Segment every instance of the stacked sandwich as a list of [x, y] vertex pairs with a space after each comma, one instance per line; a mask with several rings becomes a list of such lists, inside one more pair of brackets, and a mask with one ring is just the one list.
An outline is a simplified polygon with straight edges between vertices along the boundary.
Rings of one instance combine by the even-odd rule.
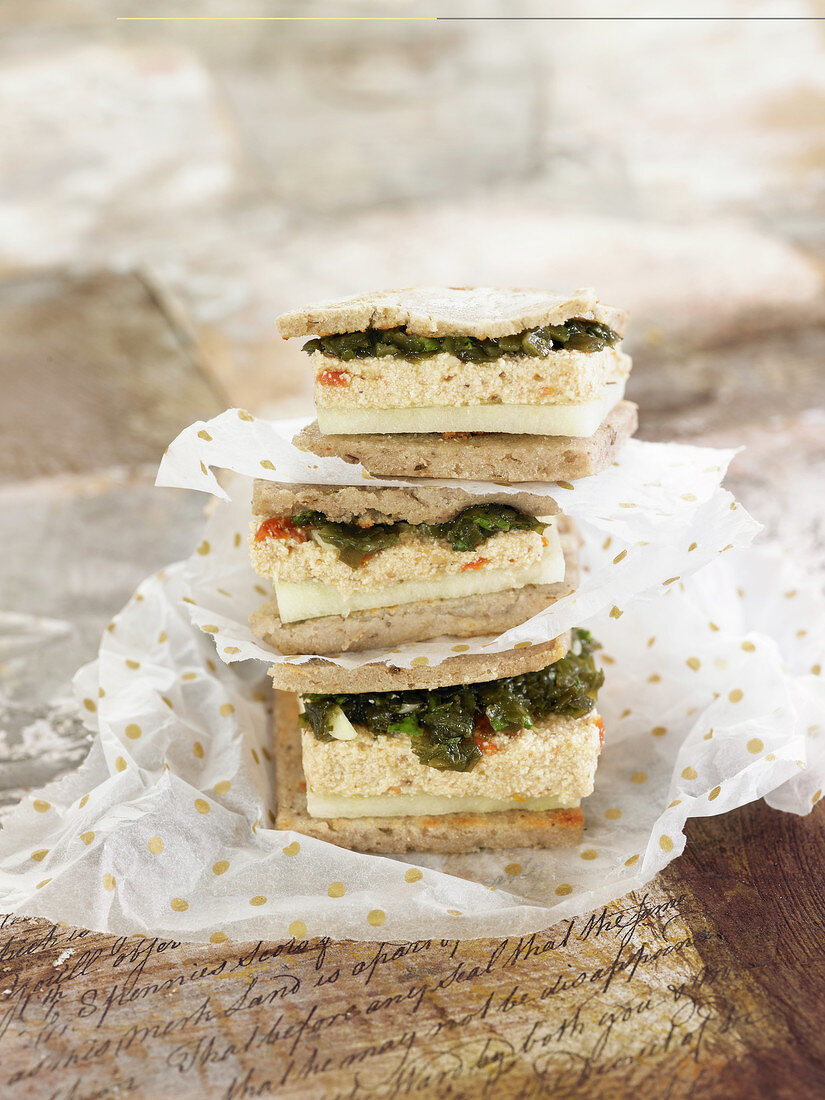
[[[314, 370], [317, 420], [294, 439], [301, 449], [361, 463], [370, 475], [411, 479], [450, 478], [485, 482], [482, 492], [414, 480], [402, 486], [255, 483], [249, 545], [253, 567], [272, 584], [272, 596], [252, 617], [252, 630], [281, 654], [312, 654], [310, 661], [277, 663], [271, 670], [276, 689], [277, 824], [360, 850], [393, 852], [413, 849], [449, 852], [578, 842], [582, 827], [581, 800], [591, 792], [604, 729], [595, 702], [603, 678], [592, 656], [596, 645], [585, 630], [501, 653], [473, 654], [461, 643], [438, 665], [417, 657], [408, 669], [373, 657], [350, 669], [328, 659], [347, 651], [381, 650], [424, 639], [499, 635], [573, 591], [578, 579], [578, 534], [547, 496], [530, 490], [529, 481], [568, 481], [604, 470], [636, 427], [636, 407], [622, 399], [631, 361], [620, 348], [626, 315], [599, 303], [590, 290], [563, 297], [536, 291], [472, 288], [383, 292], [296, 310], [278, 319], [283, 337], [311, 337], [304, 346]], [[518, 492], [501, 490], [502, 484], [519, 483]]]

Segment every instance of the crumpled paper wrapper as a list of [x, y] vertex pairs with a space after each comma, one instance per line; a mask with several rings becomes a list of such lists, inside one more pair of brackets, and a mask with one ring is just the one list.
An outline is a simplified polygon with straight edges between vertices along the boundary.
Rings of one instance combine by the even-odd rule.
[[[391, 940], [528, 934], [640, 888], [683, 849], [686, 818], [720, 813], [762, 796], [776, 808], [803, 814], [819, 799], [825, 780], [823, 652], [825, 648], [825, 609], [778, 553], [722, 548], [751, 538], [754, 522], [717, 486], [725, 456], [697, 448], [633, 444], [631, 462], [653, 461], [663, 482], [666, 456], [683, 463], [687, 511], [658, 517], [641, 494], [626, 515], [606, 511], [586, 525], [592, 594], [575, 620], [601, 638], [607, 681], [599, 699], [607, 731], [594, 794], [585, 802], [584, 842], [572, 849], [385, 857], [356, 854], [298, 834], [273, 830], [273, 780], [268, 683], [261, 660], [216, 661], [215, 640], [200, 625], [192, 591], [208, 592], [231, 504], [218, 510], [208, 527], [217, 546], [146, 580], [103, 635], [98, 660], [77, 675], [78, 699], [96, 740], [83, 767], [25, 800], [0, 833], [0, 903], [6, 912], [46, 917], [120, 934], [139, 933], [185, 940], [343, 938]], [[622, 464], [566, 493], [583, 509], [601, 495], [597, 481], [622, 478]], [[644, 551], [650, 572], [645, 594], [638, 578], [627, 580], [635, 550]], [[678, 563], [669, 585], [658, 580], [669, 562]], [[696, 472], [713, 467], [715, 479], [705, 485]], [[689, 570], [709, 556], [712, 563], [690, 577]], [[661, 544], [652, 555], [644, 529]]]
[[[402, 644], [390, 650], [351, 652], [324, 658], [348, 669], [386, 658], [395, 665], [436, 664], [457, 653], [493, 653], [550, 640], [608, 607], [616, 618], [633, 597], [656, 586], [662, 592], [727, 549], [750, 542], [759, 526], [719, 485], [735, 451], [628, 441], [612, 466], [599, 475], [571, 483], [531, 483], [527, 486], [495, 486], [511, 493], [525, 487], [556, 502], [586, 536], [592, 552], [576, 592], [500, 635]], [[160, 466], [156, 484], [209, 491], [226, 502], [214, 510], [187, 575], [191, 615], [197, 626], [214, 636], [218, 655], [227, 662], [258, 658], [274, 663], [302, 663], [313, 655], [283, 656], [251, 634], [248, 617], [270, 595], [268, 583], [252, 571], [247, 548], [250, 515], [251, 477], [334, 485], [421, 485], [422, 479], [373, 479], [357, 464], [310, 455], [293, 447], [290, 439], [307, 420], [264, 422], [241, 410], [229, 410], [210, 421], [193, 423], [171, 445]], [[427, 486], [458, 486], [475, 495], [490, 491], [490, 483], [426, 479]], [[212, 465], [245, 476], [230, 481], [231, 493], [218, 483]]]

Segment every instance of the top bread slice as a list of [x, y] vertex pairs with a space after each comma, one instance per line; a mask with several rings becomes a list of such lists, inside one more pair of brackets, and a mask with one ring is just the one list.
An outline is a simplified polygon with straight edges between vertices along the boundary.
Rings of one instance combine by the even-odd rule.
[[628, 317], [628, 312], [599, 303], [593, 288], [579, 289], [566, 296], [535, 289], [471, 287], [451, 288], [412, 288], [380, 291], [323, 302], [286, 312], [276, 320], [282, 337], [322, 336], [375, 329], [402, 327], [409, 333], [428, 337], [466, 336], [482, 339], [498, 338], [541, 326], [559, 324], [574, 318], [596, 321], [608, 326], [622, 336]]
[[319, 511], [331, 521], [344, 523], [359, 522], [364, 525], [404, 521], [412, 525], [446, 522], [469, 506], [489, 504], [508, 505], [532, 516], [550, 516], [559, 512], [558, 505], [549, 497], [528, 491], [509, 493], [493, 490], [479, 494], [471, 494], [459, 488], [449, 487], [438, 488], [416, 485], [396, 487], [364, 486], [335, 486], [279, 483], [256, 478], [253, 490], [252, 511], [255, 516], [291, 516], [305, 510]]

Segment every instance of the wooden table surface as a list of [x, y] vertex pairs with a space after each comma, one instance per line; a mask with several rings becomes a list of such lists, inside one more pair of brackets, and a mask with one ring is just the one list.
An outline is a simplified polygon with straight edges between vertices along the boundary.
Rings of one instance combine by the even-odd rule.
[[[378, 944], [318, 941], [197, 946], [139, 937], [123, 938], [8, 916], [0, 924], [0, 1096], [87, 1100], [112, 1097], [561, 1097], [825, 1097], [825, 1030], [819, 1021], [825, 977], [825, 818], [820, 804], [806, 819], [778, 813], [759, 803], [726, 815], [689, 822], [687, 850], [641, 894], [523, 939]], [[48, 612], [76, 625], [49, 644], [50, 691], [36, 683], [22, 661], [0, 668], [4, 692], [26, 719], [45, 718], [58, 730], [46, 753], [10, 737], [2, 763], [3, 803], [76, 763], [86, 745], [80, 724], [55, 702], [75, 667], [93, 655], [96, 633], [144, 574], [194, 538], [202, 505], [183, 494], [149, 492], [149, 466], [180, 425], [220, 409], [227, 398], [203, 369], [190, 337], [143, 279], [129, 274], [77, 277], [55, 274], [10, 283], [0, 311], [0, 381], [4, 395], [0, 452], [0, 531], [8, 548], [0, 582], [1, 605], [12, 615]], [[809, 408], [825, 404], [821, 331], [813, 328], [811, 351], [788, 352], [796, 385], [745, 343], [693, 351], [689, 373], [683, 357], [637, 356], [635, 397], [643, 401], [643, 436], [749, 443], [727, 482], [767, 524], [769, 533], [790, 536], [812, 570], [821, 561], [823, 436]], [[68, 473], [81, 481], [82, 531], [60, 527], [57, 546], [70, 559], [86, 537], [104, 541], [113, 569], [85, 578], [100, 605], [53, 584], [54, 565], [24, 519], [60, 506]], [[117, 541], [127, 516], [146, 531], [143, 543]], [[67, 371], [57, 386], [45, 366], [58, 361]], [[35, 579], [28, 592], [19, 584], [24, 563]], [[111, 469], [129, 470], [112, 493]], [[34, 661], [45, 651], [33, 633]]]

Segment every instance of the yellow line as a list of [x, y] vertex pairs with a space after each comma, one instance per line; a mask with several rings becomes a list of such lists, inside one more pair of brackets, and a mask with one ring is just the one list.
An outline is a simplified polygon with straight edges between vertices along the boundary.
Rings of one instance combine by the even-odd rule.
[[199, 17], [171, 16], [169, 17], [116, 17], [116, 21], [437, 21], [437, 17], [433, 16], [405, 17], [360, 17], [334, 16], [300, 17], [285, 16], [271, 17], [255, 17], [207, 16]]

